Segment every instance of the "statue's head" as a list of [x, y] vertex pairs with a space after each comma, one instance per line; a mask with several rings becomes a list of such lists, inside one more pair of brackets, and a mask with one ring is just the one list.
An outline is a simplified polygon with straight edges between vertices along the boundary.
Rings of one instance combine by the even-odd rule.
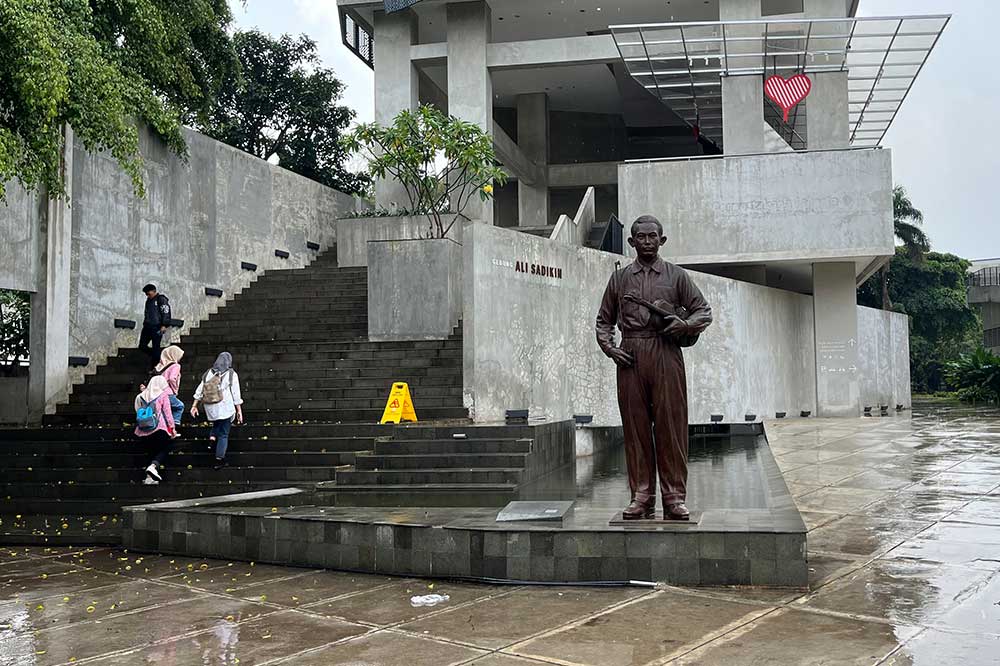
[[666, 241], [661, 224], [658, 219], [650, 215], [644, 215], [637, 218], [633, 223], [631, 229], [631, 234], [628, 240], [629, 245], [635, 249], [639, 259], [648, 262], [654, 261], [658, 254], [658, 250]]

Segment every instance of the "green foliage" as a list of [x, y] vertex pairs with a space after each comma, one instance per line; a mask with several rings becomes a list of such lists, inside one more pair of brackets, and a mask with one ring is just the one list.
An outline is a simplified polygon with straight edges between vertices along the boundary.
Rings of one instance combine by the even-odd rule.
[[320, 67], [316, 43], [304, 35], [297, 38], [287, 35], [275, 38], [255, 30], [234, 33], [233, 42], [242, 68], [242, 76], [228, 79], [220, 92], [218, 103], [198, 128], [207, 135], [264, 159], [277, 155], [281, 167], [347, 193], [362, 194], [371, 186], [367, 174], [354, 174], [345, 167], [349, 154], [340, 143], [341, 133], [347, 129], [355, 114], [350, 108], [338, 104], [344, 88], [331, 69]]
[[88, 152], [107, 151], [115, 158], [132, 181], [137, 193], [143, 195], [141, 158], [138, 153], [137, 120], [146, 121], [179, 155], [185, 152], [180, 123], [207, 114], [221, 81], [235, 72], [238, 66], [226, 30], [232, 16], [225, 0], [0, 0], [0, 200], [4, 199], [6, 182], [15, 178], [30, 191], [42, 185], [51, 197], [63, 192], [61, 153], [67, 123]]
[[1000, 357], [981, 347], [970, 353], [961, 354], [958, 359], [947, 364], [946, 376], [950, 384], [959, 389], [959, 398], [969, 402], [997, 402], [1000, 398]]
[[0, 375], [7, 375], [14, 374], [19, 366], [21, 361], [28, 358], [29, 338], [30, 301], [27, 293], [0, 289]]
[[[936, 391], [945, 387], [947, 382], [944, 372], [947, 363], [958, 359], [960, 354], [975, 349], [981, 341], [981, 325], [977, 314], [966, 302], [965, 274], [970, 262], [954, 255], [931, 252], [919, 260], [912, 259], [906, 247], [898, 247], [889, 267], [888, 291], [895, 311], [911, 315], [910, 343], [911, 379], [915, 391]], [[858, 290], [858, 304], [878, 308], [881, 303], [880, 285], [877, 280], [870, 280]]]
[[445, 115], [433, 107], [425, 105], [414, 111], [405, 110], [396, 116], [390, 126], [384, 127], [374, 123], [361, 125], [344, 137], [344, 147], [351, 152], [361, 152], [368, 159], [370, 175], [378, 179], [393, 178], [405, 188], [409, 201], [409, 210], [427, 215], [431, 220], [433, 237], [444, 238], [475, 195], [484, 201], [492, 197], [494, 182], [503, 186], [507, 176], [497, 164], [491, 137], [476, 125]]

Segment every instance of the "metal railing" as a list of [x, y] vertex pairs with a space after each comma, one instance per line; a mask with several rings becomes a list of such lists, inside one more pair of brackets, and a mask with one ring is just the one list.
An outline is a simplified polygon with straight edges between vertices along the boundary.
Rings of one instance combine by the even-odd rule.
[[993, 348], [1000, 348], [1000, 327], [993, 328], [984, 330], [984, 347], [988, 349]]
[[969, 275], [967, 282], [968, 286], [1000, 286], [1000, 266], [993, 266], [983, 268]]

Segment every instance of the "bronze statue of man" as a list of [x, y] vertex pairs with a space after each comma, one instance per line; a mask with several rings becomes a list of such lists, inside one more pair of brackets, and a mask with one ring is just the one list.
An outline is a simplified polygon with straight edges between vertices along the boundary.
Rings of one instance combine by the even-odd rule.
[[[632, 499], [623, 512], [623, 519], [647, 519], [655, 516], [655, 497], [658, 474], [664, 519], [687, 520], [686, 493], [688, 442], [688, 416], [685, 368], [681, 347], [692, 345], [712, 321], [711, 308], [685, 270], [659, 258], [659, 249], [666, 241], [661, 224], [655, 217], [644, 215], [634, 221], [628, 242], [636, 251], [636, 260], [613, 274], [605, 291], [596, 320], [597, 341], [601, 348], [617, 365], [618, 400], [624, 428], [626, 464]], [[615, 325], [622, 333], [621, 346], [615, 346]]]

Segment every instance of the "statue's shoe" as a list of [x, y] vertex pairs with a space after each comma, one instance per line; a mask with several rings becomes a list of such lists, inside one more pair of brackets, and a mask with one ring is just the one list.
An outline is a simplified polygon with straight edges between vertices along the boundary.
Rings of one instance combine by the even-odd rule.
[[684, 503], [664, 504], [664, 519], [671, 520], [690, 520], [690, 513]]
[[652, 505], [647, 505], [634, 500], [622, 511], [622, 516], [624, 520], [650, 519], [654, 517], [656, 508]]

